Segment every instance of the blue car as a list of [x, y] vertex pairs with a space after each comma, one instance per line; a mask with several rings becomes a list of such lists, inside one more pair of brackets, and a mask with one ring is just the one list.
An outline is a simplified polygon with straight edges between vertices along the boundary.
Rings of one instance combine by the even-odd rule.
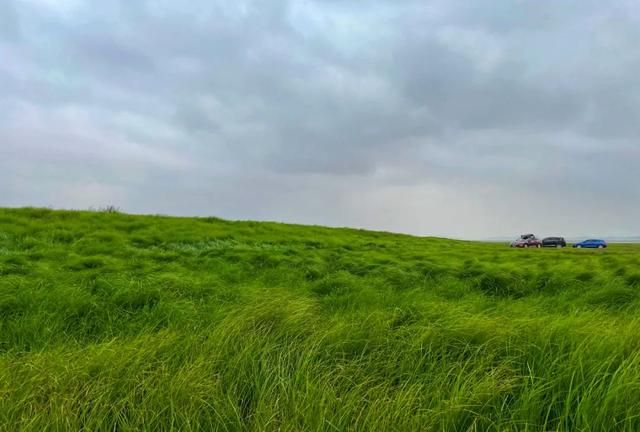
[[607, 247], [607, 245], [606, 241], [597, 239], [589, 239], [578, 243], [573, 244], [573, 248], [598, 248], [602, 249]]

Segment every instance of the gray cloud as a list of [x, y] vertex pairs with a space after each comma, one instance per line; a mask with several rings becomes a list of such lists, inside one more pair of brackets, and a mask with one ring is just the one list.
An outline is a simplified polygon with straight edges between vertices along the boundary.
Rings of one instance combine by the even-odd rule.
[[79, 1], [13, 0], [0, 4], [0, 168], [0, 205], [43, 205], [82, 207], [115, 204], [129, 211], [183, 214], [212, 214], [234, 218], [256, 218], [389, 229], [424, 234], [485, 237], [523, 230], [562, 231], [569, 235], [587, 233], [638, 234], [640, 162], [640, 81], [636, 72], [640, 65], [640, 8], [634, 2], [556, 1], [527, 2], [479, 1], [403, 1], [292, 0], [182, 3], [177, 1], [88, 3]]
[[0, 5], [0, 42], [2, 39], [15, 40], [19, 36], [18, 17], [13, 0], [5, 0]]

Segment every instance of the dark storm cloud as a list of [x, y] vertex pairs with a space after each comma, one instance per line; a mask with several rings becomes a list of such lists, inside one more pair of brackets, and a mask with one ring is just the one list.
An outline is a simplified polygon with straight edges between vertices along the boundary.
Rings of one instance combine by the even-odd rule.
[[[14, 0], [0, 3], [0, 133], [1, 205], [46, 204], [77, 207], [114, 203], [132, 211], [202, 214], [376, 227], [413, 232], [482, 237], [527, 228], [555, 229], [610, 232], [602, 223], [608, 216], [618, 221], [617, 232], [635, 233], [634, 221], [640, 214], [638, 181], [640, 117], [640, 48], [640, 8], [634, 2], [556, 1], [527, 2], [290, 0], [222, 2], [197, 1], [109, 2]], [[527, 213], [521, 202], [535, 202], [535, 208], [553, 207], [574, 216], [559, 221], [555, 214]]]

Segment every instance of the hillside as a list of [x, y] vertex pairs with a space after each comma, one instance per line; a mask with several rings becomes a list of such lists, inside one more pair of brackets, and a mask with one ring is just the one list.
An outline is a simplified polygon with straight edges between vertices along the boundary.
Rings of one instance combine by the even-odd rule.
[[233, 222], [212, 218], [178, 218], [38, 209], [0, 209], [0, 427], [4, 430], [359, 430], [630, 430], [640, 430], [640, 331], [638, 289], [640, 285], [640, 245], [612, 245], [608, 250], [513, 250], [500, 244], [466, 242], [366, 231], [252, 222]]

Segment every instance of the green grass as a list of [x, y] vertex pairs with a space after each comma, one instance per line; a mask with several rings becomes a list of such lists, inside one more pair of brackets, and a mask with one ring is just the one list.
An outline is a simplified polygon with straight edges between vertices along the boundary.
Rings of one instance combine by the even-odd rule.
[[353, 230], [248, 222], [231, 222], [213, 218], [180, 218], [29, 209], [0, 209], [0, 428], [7, 431], [87, 430], [189, 430], [456, 431], [553, 430], [565, 431], [640, 430], [640, 246], [612, 245], [608, 250], [514, 250], [499, 244], [485, 244]]

